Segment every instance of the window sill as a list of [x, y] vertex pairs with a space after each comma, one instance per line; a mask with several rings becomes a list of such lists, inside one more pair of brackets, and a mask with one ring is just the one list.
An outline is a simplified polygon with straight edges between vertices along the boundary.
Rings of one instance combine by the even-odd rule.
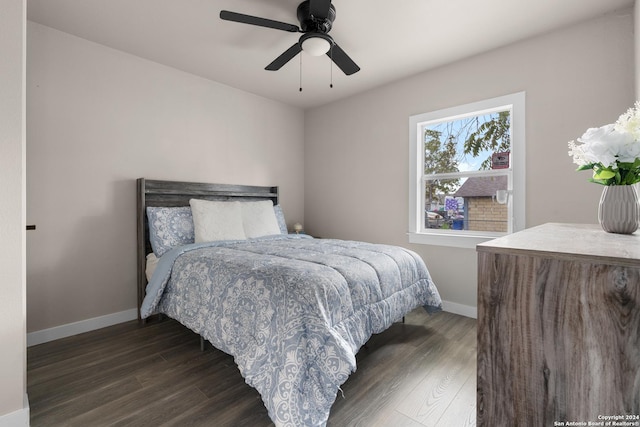
[[477, 244], [483, 243], [490, 240], [506, 235], [506, 233], [495, 233], [475, 234], [457, 233], [453, 232], [439, 232], [418, 233], [412, 232], [408, 233], [410, 243], [440, 246], [464, 248], [469, 249], [475, 249]]

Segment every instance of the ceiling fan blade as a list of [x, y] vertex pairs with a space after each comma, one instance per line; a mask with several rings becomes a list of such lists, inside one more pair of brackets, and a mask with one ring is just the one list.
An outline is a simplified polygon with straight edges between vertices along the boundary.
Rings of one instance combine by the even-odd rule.
[[341, 70], [347, 75], [351, 75], [359, 71], [360, 67], [338, 46], [338, 44], [334, 43], [332, 48], [326, 53]]
[[281, 30], [291, 32], [299, 32], [299, 27], [295, 25], [273, 20], [243, 14], [224, 10], [220, 12], [220, 19], [231, 21], [248, 24]]
[[309, 6], [311, 15], [316, 18], [322, 20], [327, 19], [331, 5], [331, 0], [310, 0], [310, 4]]
[[301, 52], [302, 49], [299, 43], [296, 43], [289, 48], [265, 68], [267, 70], [274, 71], [278, 70], [297, 55]]

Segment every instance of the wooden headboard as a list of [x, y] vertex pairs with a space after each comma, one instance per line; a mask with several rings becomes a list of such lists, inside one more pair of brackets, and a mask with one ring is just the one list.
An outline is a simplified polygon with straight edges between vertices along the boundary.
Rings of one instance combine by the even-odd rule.
[[140, 308], [145, 295], [145, 290], [147, 283], [145, 272], [146, 264], [146, 255], [152, 252], [150, 243], [148, 222], [146, 212], [146, 206], [161, 206], [166, 207], [189, 206], [189, 199], [219, 200], [228, 201], [241, 200], [245, 201], [256, 200], [271, 200], [274, 205], [278, 204], [278, 187], [199, 183], [174, 181], [150, 180], [140, 177], [137, 181], [137, 276], [138, 316], [140, 320]]

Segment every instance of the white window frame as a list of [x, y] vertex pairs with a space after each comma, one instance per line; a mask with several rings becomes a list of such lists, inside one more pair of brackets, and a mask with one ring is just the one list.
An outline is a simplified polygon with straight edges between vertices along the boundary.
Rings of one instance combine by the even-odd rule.
[[[410, 142], [409, 229], [408, 234], [410, 243], [467, 248], [474, 248], [478, 244], [504, 235], [524, 229], [525, 225], [525, 115], [525, 91], [432, 112], [411, 116], [409, 122]], [[476, 172], [465, 172], [463, 176], [474, 176], [509, 175], [509, 190], [508, 206], [509, 224], [507, 233], [487, 232], [464, 230], [425, 229], [424, 224], [424, 182], [430, 176], [424, 174], [424, 143], [421, 129], [426, 123], [457, 119], [507, 109], [511, 109], [511, 154], [510, 169], [506, 169]], [[447, 178], [446, 174], [436, 174], [440, 178]], [[453, 177], [459, 177], [455, 173]]]

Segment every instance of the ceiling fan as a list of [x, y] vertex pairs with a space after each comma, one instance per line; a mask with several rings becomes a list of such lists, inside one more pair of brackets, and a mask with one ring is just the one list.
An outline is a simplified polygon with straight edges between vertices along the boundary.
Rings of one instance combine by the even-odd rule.
[[273, 71], [278, 70], [302, 51], [317, 56], [325, 54], [347, 75], [354, 74], [360, 70], [359, 66], [344, 52], [328, 33], [331, 29], [336, 16], [336, 10], [329, 0], [304, 0], [297, 8], [297, 15], [300, 26], [277, 21], [224, 10], [220, 11], [220, 19], [271, 28], [289, 32], [303, 33], [298, 41], [268, 65], [264, 69]]

